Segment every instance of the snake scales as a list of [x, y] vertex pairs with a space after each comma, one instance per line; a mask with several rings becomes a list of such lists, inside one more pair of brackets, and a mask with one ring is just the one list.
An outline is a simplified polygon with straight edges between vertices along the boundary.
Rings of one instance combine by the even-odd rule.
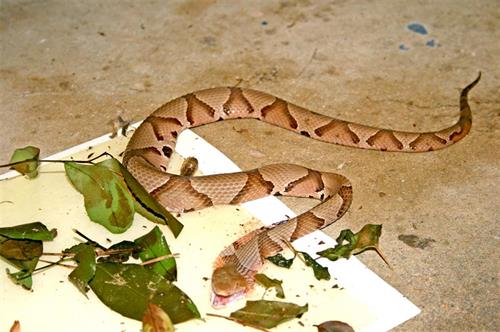
[[[346, 146], [385, 151], [410, 152], [422, 152], [443, 149], [459, 141], [467, 135], [471, 128], [472, 121], [470, 108], [468, 104], [468, 93], [480, 80], [480, 75], [460, 92], [460, 116], [457, 122], [450, 127], [433, 132], [415, 133], [376, 128], [340, 120], [316, 113], [263, 92], [245, 88], [229, 87], [214, 88], [193, 92], [172, 100], [160, 107], [144, 120], [130, 140], [124, 154], [124, 162], [129, 170], [153, 197], [171, 211], [185, 212], [221, 204], [237, 204], [270, 195], [281, 195], [316, 198], [320, 201], [318, 205], [298, 216], [271, 226], [252, 231], [225, 248], [216, 259], [212, 279], [212, 305], [217, 306], [224, 305], [248, 292], [253, 286], [254, 276], [263, 264], [265, 258], [276, 254], [286, 247], [286, 243], [329, 225], [342, 217], [352, 202], [352, 188], [350, 182], [342, 175], [319, 171], [292, 164], [280, 164], [268, 165], [244, 172], [195, 177], [170, 174], [166, 172], [167, 166], [175, 145], [178, 134], [185, 129], [224, 120], [247, 118], [257, 119], [317, 140]], [[229, 283], [224, 281], [228, 274], [232, 275]]]

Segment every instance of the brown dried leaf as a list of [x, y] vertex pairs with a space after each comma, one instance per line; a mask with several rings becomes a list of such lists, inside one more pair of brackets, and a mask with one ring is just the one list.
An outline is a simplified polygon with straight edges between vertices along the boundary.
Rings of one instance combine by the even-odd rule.
[[174, 326], [167, 313], [158, 306], [152, 303], [149, 303], [146, 312], [144, 313], [143, 322], [142, 332], [174, 332]]
[[21, 332], [21, 328], [20, 323], [18, 320], [15, 320], [9, 331], [12, 332]]
[[348, 324], [344, 322], [338, 321], [328, 321], [316, 326], [318, 328], [318, 332], [355, 332], [353, 328]]

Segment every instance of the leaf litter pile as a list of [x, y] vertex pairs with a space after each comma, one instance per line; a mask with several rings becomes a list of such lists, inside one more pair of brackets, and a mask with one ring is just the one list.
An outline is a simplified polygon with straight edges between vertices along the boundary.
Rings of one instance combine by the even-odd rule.
[[[143, 332], [174, 331], [174, 324], [202, 317], [193, 301], [173, 283], [177, 280], [177, 268], [176, 261], [159, 227], [155, 226], [151, 231], [132, 241], [122, 241], [107, 248], [76, 231], [86, 242], [79, 243], [58, 253], [43, 253], [43, 242], [56, 240], [57, 230], [50, 230], [39, 221], [0, 229], [0, 257], [16, 268], [17, 272], [6, 271], [11, 281], [25, 289], [32, 290], [34, 273], [56, 266], [72, 267], [72, 271], [68, 276], [69, 281], [85, 296], [90, 289], [108, 307], [122, 315], [143, 322]], [[63, 162], [66, 176], [75, 189], [83, 195], [85, 209], [90, 220], [101, 225], [113, 233], [123, 233], [132, 225], [135, 211], [154, 223], [168, 226], [176, 238], [184, 226], [148, 193], [120, 162], [106, 153], [92, 159], [83, 161], [49, 160], [39, 160], [39, 148], [29, 146], [15, 151], [9, 163], [0, 167], [10, 167], [30, 179], [37, 178], [40, 162]], [[262, 300], [248, 301], [244, 307], [231, 313], [228, 317], [215, 314], [206, 315], [224, 318], [246, 326], [265, 331], [291, 319], [299, 318], [308, 311], [308, 304], [302, 306], [289, 302]], [[346, 258], [372, 248], [387, 262], [380, 250], [378, 244], [382, 226], [367, 224], [357, 234], [348, 229], [342, 231], [337, 239], [337, 245], [316, 254], [331, 260]], [[307, 253], [297, 251], [289, 244], [294, 256], [288, 259], [280, 254], [267, 259], [279, 267], [289, 268], [297, 257], [311, 269], [316, 280], [330, 280], [331, 276], [328, 270]], [[272, 289], [278, 299], [286, 299], [281, 280], [271, 278], [263, 274], [256, 274], [255, 282], [267, 290]], [[354, 331], [348, 324], [336, 321], [327, 321], [315, 326], [321, 331]], [[59, 256], [57, 261], [41, 260], [44, 255]], [[104, 156], [109, 157], [100, 162], [93, 162]], [[19, 322], [15, 321], [16, 328], [20, 330]], [[40, 261], [45, 262], [44, 266], [38, 266]]]

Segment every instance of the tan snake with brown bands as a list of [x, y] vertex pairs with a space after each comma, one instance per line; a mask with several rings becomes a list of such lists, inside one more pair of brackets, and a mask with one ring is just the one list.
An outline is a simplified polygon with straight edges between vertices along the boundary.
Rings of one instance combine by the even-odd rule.
[[[223, 120], [247, 118], [257, 119], [320, 141], [354, 147], [384, 151], [415, 152], [433, 151], [450, 146], [465, 137], [471, 129], [472, 117], [467, 97], [468, 93], [480, 80], [480, 75], [460, 92], [460, 116], [457, 122], [449, 127], [438, 131], [421, 133], [407, 132], [376, 128], [335, 119], [303, 108], [266, 93], [246, 88], [228, 87], [213, 88], [194, 92], [172, 100], [157, 109], [138, 127], [128, 144], [123, 159], [128, 169], [155, 198], [170, 211], [186, 212], [220, 204], [237, 204], [270, 195], [281, 195], [316, 198], [321, 201], [317, 206], [298, 216], [269, 227], [263, 227], [245, 235], [224, 249], [216, 260], [212, 278], [213, 306], [223, 305], [248, 292], [253, 286], [254, 276], [262, 266], [265, 258], [276, 254], [286, 247], [286, 243], [329, 225], [341, 217], [348, 209], [352, 200], [352, 186], [346, 178], [338, 174], [323, 172], [292, 164], [274, 164], [244, 172], [195, 177], [181, 176], [167, 173], [166, 169], [179, 133], [185, 129]], [[228, 285], [225, 279], [229, 273], [231, 281]]]

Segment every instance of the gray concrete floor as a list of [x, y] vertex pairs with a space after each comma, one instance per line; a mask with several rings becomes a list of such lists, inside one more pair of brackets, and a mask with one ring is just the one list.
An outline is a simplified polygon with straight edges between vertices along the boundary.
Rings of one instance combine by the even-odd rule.
[[[456, 119], [459, 89], [473, 80], [479, 71], [483, 71], [483, 79], [470, 95], [474, 116], [473, 132], [462, 143], [442, 151], [416, 155], [374, 152], [327, 145], [260, 123], [247, 120], [215, 124], [195, 130], [246, 169], [274, 162], [292, 162], [327, 171], [338, 171], [350, 178], [355, 186], [355, 200], [349, 215], [328, 230], [332, 235], [347, 227], [358, 229], [367, 222], [384, 223], [383, 250], [393, 266], [392, 271], [372, 252], [359, 257], [373, 270], [423, 309], [418, 317], [398, 327], [397, 331], [479, 331], [500, 329], [499, 312], [498, 254], [500, 202], [499, 178], [500, 52], [500, 4], [499, 0], [399, 1], [225, 1], [203, 0], [178, 1], [26, 1], [0, 0], [0, 117], [2, 125], [0, 160], [7, 161], [13, 149], [28, 144], [38, 145], [45, 156], [108, 132], [111, 128], [107, 122], [119, 116], [136, 122], [171, 98], [205, 87], [237, 84], [267, 91], [325, 114], [362, 123], [407, 130], [432, 130], [451, 124]], [[406, 28], [411, 23], [422, 23], [429, 32], [424, 36]], [[299, 212], [312, 203], [293, 199], [290, 204]]]

